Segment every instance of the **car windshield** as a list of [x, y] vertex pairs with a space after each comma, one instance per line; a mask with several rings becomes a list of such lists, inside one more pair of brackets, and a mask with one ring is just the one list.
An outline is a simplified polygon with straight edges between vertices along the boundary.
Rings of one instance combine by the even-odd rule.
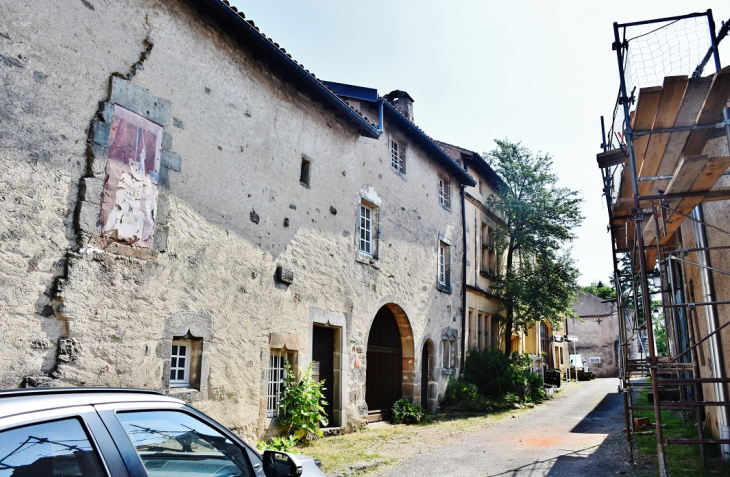
[[243, 450], [215, 429], [199, 420], [183, 412], [173, 411], [145, 411], [143, 412], [125, 412], [117, 414], [119, 419], [141, 458], [148, 474], [152, 477], [161, 477], [181, 475], [192, 476], [253, 476], [249, 462]]

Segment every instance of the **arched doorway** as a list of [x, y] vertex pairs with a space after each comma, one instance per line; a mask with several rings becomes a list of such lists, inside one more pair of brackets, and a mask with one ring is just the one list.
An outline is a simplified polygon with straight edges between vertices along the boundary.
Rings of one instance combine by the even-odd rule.
[[371, 327], [368, 340], [367, 352], [366, 383], [366, 401], [368, 408], [368, 421], [373, 422], [389, 418], [393, 404], [402, 397], [413, 399], [415, 383], [414, 358], [414, 349], [411, 328], [406, 315], [400, 307], [394, 304], [389, 304], [382, 307], [377, 313]]

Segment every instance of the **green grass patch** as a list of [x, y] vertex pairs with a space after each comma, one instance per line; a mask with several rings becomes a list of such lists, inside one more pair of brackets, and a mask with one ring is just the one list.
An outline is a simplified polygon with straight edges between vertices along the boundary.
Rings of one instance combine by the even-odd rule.
[[[673, 476], [687, 475], [704, 476], [730, 475], [730, 462], [723, 462], [720, 458], [719, 445], [705, 445], [706, 466], [703, 470], [699, 446], [695, 444], [672, 444], [665, 447], [666, 462], [668, 475]], [[665, 438], [694, 438], [698, 437], [693, 415], [687, 413], [685, 425], [680, 411], [663, 410], [661, 414], [663, 427], [663, 434]], [[657, 451], [657, 442], [655, 433], [635, 436], [636, 449], [639, 453], [651, 455], [656, 459]], [[633, 412], [635, 418], [644, 417], [648, 418], [654, 424], [654, 410], [637, 410]], [[650, 406], [647, 393], [641, 393], [635, 400], [634, 405], [639, 406]]]

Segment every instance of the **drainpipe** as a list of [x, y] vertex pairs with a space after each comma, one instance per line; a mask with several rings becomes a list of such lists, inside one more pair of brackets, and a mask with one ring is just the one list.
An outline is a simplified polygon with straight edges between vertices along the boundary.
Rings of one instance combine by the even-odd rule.
[[[467, 241], [466, 226], [465, 203], [465, 186], [463, 183], [460, 188], [461, 190], [461, 203], [462, 225], [462, 242], [463, 246], [462, 261], [462, 309], [461, 332], [460, 372], [463, 373], [465, 358], [465, 349], [466, 343], [465, 334], [466, 324], [467, 304], [466, 300], [467, 272]], [[464, 163], [465, 170], [467, 167], [465, 161]]]
[[[708, 268], [711, 266], [707, 237], [702, 204], [701, 203], [691, 212], [691, 217], [696, 220], [692, 223], [697, 248], [702, 249], [698, 253], [698, 262], [700, 266], [700, 277], [703, 302], [716, 302], [713, 278]], [[715, 305], [704, 306], [708, 334], [712, 334], [711, 338], [708, 340], [712, 362], [712, 368], [713, 376], [717, 378], [725, 378], [722, 344], [716, 332], [718, 325], [717, 310]], [[717, 418], [721, 439], [730, 439], [730, 432], [728, 410], [727, 406], [717, 406]], [[724, 383], [714, 383], [716, 401], [727, 401], [727, 395]], [[723, 460], [728, 460], [730, 456], [730, 444], [722, 444], [721, 448]]]

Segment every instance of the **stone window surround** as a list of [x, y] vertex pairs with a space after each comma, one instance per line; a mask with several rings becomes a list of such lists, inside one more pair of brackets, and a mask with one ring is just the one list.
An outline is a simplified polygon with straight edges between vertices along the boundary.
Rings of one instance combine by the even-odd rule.
[[[362, 186], [359, 191], [356, 202], [356, 215], [355, 246], [356, 253], [355, 258], [357, 262], [370, 265], [377, 270], [380, 266], [379, 257], [379, 244], [382, 238], [381, 218], [380, 216], [382, 209], [382, 201], [372, 186]], [[371, 238], [372, 244], [372, 254], [368, 254], [360, 250], [360, 222], [361, 206], [369, 207], [373, 211], [372, 218]]]
[[442, 347], [441, 351], [442, 365], [442, 375], [455, 375], [458, 361], [458, 330], [450, 327], [442, 329], [441, 337]]
[[407, 143], [396, 138], [388, 134], [387, 148], [388, 146], [388, 156], [390, 159], [390, 168], [392, 172], [400, 177], [404, 180], [407, 180]]
[[301, 155], [301, 165], [299, 183], [304, 187], [308, 189], [311, 188], [311, 176], [313, 164], [313, 158], [303, 152]]
[[[157, 356], [163, 360], [162, 388], [174, 396], [189, 402], [209, 399], [209, 348], [212, 337], [212, 316], [206, 312], [198, 312], [183, 311], [176, 313], [165, 321], [162, 338], [158, 341]], [[186, 387], [171, 387], [170, 374], [172, 343], [179, 339], [183, 339], [191, 341], [198, 341], [200, 346], [200, 357], [199, 362], [191, 362], [191, 367], [197, 366], [199, 370], [198, 388]], [[190, 356], [194, 360], [196, 356]]]
[[[452, 293], [451, 278], [451, 266], [452, 256], [451, 258], [452, 241], [448, 238], [447, 238], [445, 233], [440, 232], [438, 237], [437, 250], [437, 273], [436, 288], [440, 291], [451, 294]], [[444, 267], [445, 265], [445, 280], [442, 284], [441, 277], [441, 252], [442, 247], [446, 248], [446, 253]]]
[[438, 194], [439, 204], [447, 211], [451, 212], [451, 182], [449, 178], [444, 175], [439, 174], [438, 179]]
[[[87, 175], [81, 179], [79, 190], [79, 203], [76, 219], [78, 232], [88, 236], [91, 241], [114, 243], [114, 247], [100, 247], [122, 255], [134, 253], [136, 258], [154, 258], [154, 251], [163, 252], [167, 250], [167, 241], [169, 230], [169, 198], [167, 194], [169, 190], [169, 171], [181, 172], [181, 157], [172, 151], [172, 137], [167, 124], [171, 115], [171, 101], [156, 96], [125, 78], [113, 75], [110, 80], [110, 93], [109, 100], [100, 102], [98, 114], [91, 123], [88, 153]], [[158, 184], [158, 197], [152, 246], [151, 250], [122, 243], [101, 235], [100, 213], [102, 204], [108, 152], [115, 104], [120, 106], [146, 119], [163, 127]]]
[[262, 362], [261, 389], [260, 422], [262, 422], [264, 427], [259, 429], [259, 435], [280, 429], [281, 425], [278, 418], [278, 415], [270, 416], [268, 400], [269, 390], [268, 386], [271, 379], [270, 370], [272, 352], [286, 353], [286, 358], [296, 374], [303, 359], [301, 355], [301, 340], [299, 334], [295, 333], [273, 332], [269, 334], [269, 341], [267, 349], [261, 353]]

